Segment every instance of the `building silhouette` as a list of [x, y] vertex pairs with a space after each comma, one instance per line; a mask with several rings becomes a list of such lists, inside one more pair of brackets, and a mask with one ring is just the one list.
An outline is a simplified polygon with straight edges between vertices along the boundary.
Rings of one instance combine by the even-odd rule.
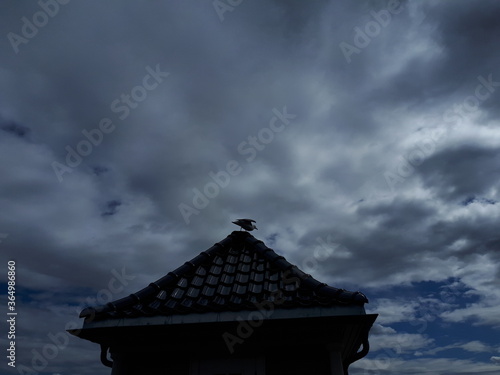
[[247, 232], [235, 231], [226, 238], [140, 291], [102, 306], [88, 307], [81, 312], [80, 317], [85, 318], [82, 329], [69, 331], [76, 336], [101, 345], [101, 363], [112, 368], [111, 375], [173, 374], [178, 375], [304, 375], [347, 374], [349, 365], [365, 356], [369, 351], [368, 334], [377, 314], [366, 314], [363, 305], [369, 301], [363, 294], [330, 287], [302, 271]]

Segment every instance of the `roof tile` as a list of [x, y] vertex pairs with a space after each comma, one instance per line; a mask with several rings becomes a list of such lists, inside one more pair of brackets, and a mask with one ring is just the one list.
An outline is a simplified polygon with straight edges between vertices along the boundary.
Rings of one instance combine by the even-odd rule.
[[289, 308], [309, 306], [358, 305], [369, 302], [361, 292], [350, 292], [332, 287], [320, 282], [291, 264], [282, 256], [277, 254], [247, 232], [236, 231], [223, 240], [140, 291], [106, 305], [83, 309], [80, 317], [92, 317], [97, 320], [158, 315], [166, 315], [257, 309], [256, 304], [265, 300], [272, 301], [276, 300], [285, 301], [276, 308]]

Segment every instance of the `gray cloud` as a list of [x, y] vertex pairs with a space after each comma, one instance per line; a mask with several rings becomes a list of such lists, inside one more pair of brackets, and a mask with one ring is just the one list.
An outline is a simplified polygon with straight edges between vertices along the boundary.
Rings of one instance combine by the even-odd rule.
[[[78, 305], [107, 285], [113, 270], [125, 269], [135, 277], [117, 299], [149, 284], [235, 230], [230, 221], [240, 217], [254, 217], [260, 230], [254, 234], [300, 267], [308, 263], [317, 278], [338, 287], [375, 290], [418, 281], [442, 281], [454, 276], [481, 294], [478, 304], [445, 316], [453, 322], [479, 314], [481, 323], [492, 325], [499, 323], [490, 317], [489, 289], [498, 279], [498, 146], [498, 90], [495, 85], [475, 93], [481, 77], [499, 82], [496, 14], [498, 2], [401, 2], [398, 11], [348, 62], [339, 45], [343, 42], [355, 45], [356, 28], [363, 30], [389, 7], [387, 1], [318, 1], [304, 6], [302, 1], [244, 1], [221, 21], [211, 2], [72, 2], [62, 6], [33, 37], [23, 36], [23, 16], [31, 22], [41, 6], [37, 3], [8, 1], [1, 4], [0, 99], [0, 232], [9, 234], [1, 243], [0, 260], [17, 258], [20, 286], [46, 293], [55, 302], [51, 308], [33, 301], [24, 315], [36, 316], [38, 307], [48, 317], [52, 308], [67, 306], [50, 323], [51, 330], [61, 330], [61, 321], [74, 319]], [[203, 209], [194, 208], [195, 189], [204, 193], [219, 175], [218, 191]], [[281, 131], [269, 130], [274, 115], [285, 107], [294, 117]], [[62, 373], [77, 353], [69, 350], [51, 364], [50, 371]], [[334, 250], [327, 259], [311, 264], [320, 241], [328, 241]], [[67, 166], [68, 148], [79, 152], [91, 148], [73, 168]], [[187, 225], [179, 209], [181, 202], [198, 210]], [[81, 363], [90, 361], [92, 346], [79, 343]], [[231, 160], [237, 163], [239, 172], [222, 182]], [[14, 48], [7, 34], [15, 33], [28, 40]], [[53, 166], [55, 161], [69, 168], [59, 181]], [[157, 68], [169, 75], [155, 81], [145, 77]], [[386, 319], [397, 319], [409, 305], [403, 304]], [[417, 346], [427, 344], [427, 337], [411, 336]], [[422, 160], [411, 159], [418, 147], [424, 147]], [[123, 95], [130, 96], [127, 112], [114, 106], [126, 103]], [[112, 130], [104, 132], [101, 123], [110, 118]], [[487, 279], [480, 270], [492, 266]], [[387, 180], [388, 172], [395, 176], [392, 186]], [[251, 146], [251, 137], [256, 137], [258, 145]]]

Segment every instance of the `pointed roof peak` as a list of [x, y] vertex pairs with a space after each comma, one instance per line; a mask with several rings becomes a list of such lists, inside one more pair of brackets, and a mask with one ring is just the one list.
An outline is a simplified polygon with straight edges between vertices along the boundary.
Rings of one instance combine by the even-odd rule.
[[249, 233], [245, 231], [233, 231], [230, 235], [197, 256], [143, 289], [126, 297], [109, 303], [103, 306], [90, 307], [83, 310], [79, 316], [95, 320], [100, 320], [213, 312], [255, 310], [262, 301], [270, 301], [276, 303], [278, 309], [288, 309], [308, 307], [343, 306], [361, 306], [369, 301], [361, 292], [352, 292], [332, 287], [320, 282], [304, 272]]

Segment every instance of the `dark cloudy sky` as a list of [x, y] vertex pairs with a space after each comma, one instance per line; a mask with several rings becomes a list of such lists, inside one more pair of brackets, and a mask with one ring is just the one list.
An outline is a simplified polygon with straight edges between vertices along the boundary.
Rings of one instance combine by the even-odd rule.
[[[371, 354], [351, 367], [351, 374], [500, 374], [500, 270], [499, 193], [500, 5], [497, 1], [301, 1], [269, 0], [219, 1], [25, 1], [3, 0], [0, 5], [0, 255], [2, 273], [2, 306], [6, 306], [7, 260], [17, 261], [17, 363], [44, 375], [109, 374], [99, 361], [99, 346], [62, 334], [68, 324], [81, 324], [77, 314], [88, 301], [108, 301], [107, 284], [124, 272], [123, 289], [112, 296], [115, 300], [143, 288], [235, 230], [231, 220], [241, 217], [255, 218], [259, 229], [255, 236], [300, 267], [332, 286], [363, 291], [370, 300], [366, 310], [380, 314], [371, 334]], [[55, 355], [47, 351], [53, 336], [63, 341]], [[2, 373], [17, 374], [2, 358]], [[5, 322], [0, 337], [3, 351], [7, 344]]]

